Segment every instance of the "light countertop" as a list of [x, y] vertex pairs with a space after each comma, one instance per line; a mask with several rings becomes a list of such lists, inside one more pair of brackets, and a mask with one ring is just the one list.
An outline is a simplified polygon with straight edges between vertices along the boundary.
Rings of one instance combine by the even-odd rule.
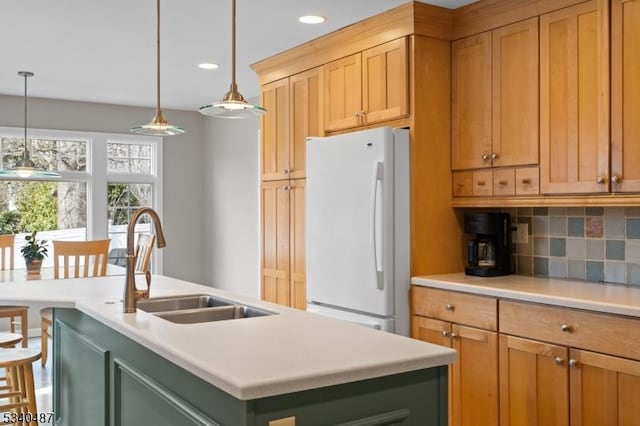
[[132, 314], [123, 314], [121, 301], [124, 285], [124, 277], [85, 278], [65, 280], [47, 280], [0, 284], [0, 304], [49, 304], [55, 307], [74, 307], [162, 356], [197, 376], [239, 399], [248, 400], [406, 372], [452, 363], [455, 358], [455, 350], [333, 319], [233, 294], [213, 288], [157, 275], [152, 278], [151, 297], [202, 293], [216, 295], [272, 311], [278, 315], [196, 324], [175, 324], [142, 311]]
[[572, 280], [511, 275], [490, 278], [470, 276], [463, 273], [411, 277], [411, 284], [443, 289], [541, 303], [565, 307], [590, 310], [601, 312], [631, 316], [640, 317], [640, 286], [596, 283]]

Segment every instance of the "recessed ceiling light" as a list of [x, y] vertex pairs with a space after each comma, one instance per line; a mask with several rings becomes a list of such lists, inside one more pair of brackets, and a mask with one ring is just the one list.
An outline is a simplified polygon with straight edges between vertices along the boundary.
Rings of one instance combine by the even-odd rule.
[[315, 24], [324, 23], [326, 20], [326, 18], [322, 16], [314, 15], [306, 15], [301, 17], [300, 16], [299, 20], [301, 23], [310, 24]]
[[207, 70], [214, 70], [219, 68], [219, 65], [214, 63], [202, 63], [198, 65], [199, 68]]

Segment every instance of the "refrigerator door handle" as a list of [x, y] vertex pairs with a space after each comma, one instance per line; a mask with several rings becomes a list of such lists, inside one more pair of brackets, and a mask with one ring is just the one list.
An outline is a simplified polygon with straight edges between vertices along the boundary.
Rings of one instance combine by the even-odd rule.
[[377, 289], [381, 290], [384, 288], [383, 281], [383, 272], [382, 265], [379, 265], [378, 253], [378, 234], [377, 225], [378, 196], [378, 189], [382, 190], [383, 168], [383, 163], [378, 161], [376, 164], [375, 173], [375, 181], [373, 187], [372, 219], [371, 232], [373, 244], [372, 243], [373, 257], [376, 277], [377, 285]]

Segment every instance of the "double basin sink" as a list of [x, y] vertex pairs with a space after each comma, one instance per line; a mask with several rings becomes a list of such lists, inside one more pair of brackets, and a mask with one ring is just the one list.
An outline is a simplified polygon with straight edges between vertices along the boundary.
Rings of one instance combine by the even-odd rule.
[[141, 300], [137, 302], [137, 308], [142, 311], [149, 313], [169, 321], [180, 324], [187, 324], [267, 316], [275, 313], [247, 305], [238, 303], [224, 298], [203, 294], [190, 295], [152, 298]]

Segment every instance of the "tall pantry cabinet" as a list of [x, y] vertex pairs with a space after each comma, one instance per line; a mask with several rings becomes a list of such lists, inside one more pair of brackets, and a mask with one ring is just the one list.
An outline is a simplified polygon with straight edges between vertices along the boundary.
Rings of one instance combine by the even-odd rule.
[[[304, 207], [304, 146], [306, 136], [323, 136], [381, 126], [409, 128], [411, 145], [411, 271], [413, 275], [453, 272], [462, 268], [462, 240], [449, 237], [460, 233], [459, 216], [451, 209], [450, 130], [450, 43], [452, 24], [452, 10], [417, 2], [408, 3], [253, 64], [261, 85], [261, 101], [267, 111], [262, 120], [261, 162], [262, 196], [262, 297], [266, 300], [299, 308], [305, 308]], [[349, 170], [340, 172], [348, 179]]]
[[305, 145], [307, 136], [321, 136], [325, 133], [322, 128], [322, 68], [316, 68], [261, 86], [261, 102], [268, 112], [262, 117], [261, 160], [261, 222], [262, 276], [261, 295], [264, 300], [301, 309], [306, 308], [305, 263]]

